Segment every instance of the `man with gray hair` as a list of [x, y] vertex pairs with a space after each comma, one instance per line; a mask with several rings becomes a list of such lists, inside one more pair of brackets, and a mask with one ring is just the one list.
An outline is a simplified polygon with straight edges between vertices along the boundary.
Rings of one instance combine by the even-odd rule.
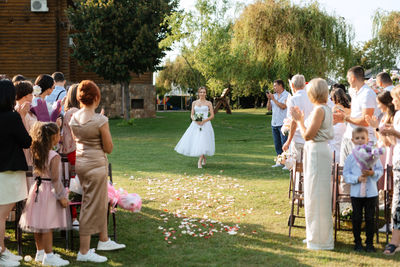
[[305, 88], [305, 80], [304, 76], [300, 74], [295, 74], [289, 82], [291, 87], [293, 90], [293, 96], [288, 99], [287, 104], [287, 117], [292, 119], [290, 130], [288, 138], [286, 142], [282, 148], [286, 152], [291, 144], [291, 152], [295, 154], [298, 162], [302, 161], [303, 155], [303, 150], [305, 142], [301, 134], [300, 129], [297, 125], [296, 121], [293, 120], [290, 111], [292, 107], [299, 107], [300, 111], [304, 112], [304, 119], [307, 119], [313, 108], [313, 105], [310, 101], [307, 95]]

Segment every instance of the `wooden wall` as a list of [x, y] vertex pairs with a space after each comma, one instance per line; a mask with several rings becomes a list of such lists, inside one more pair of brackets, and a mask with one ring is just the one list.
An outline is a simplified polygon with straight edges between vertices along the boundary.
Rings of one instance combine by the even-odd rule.
[[50, 12], [31, 12], [31, 0], [9, 0], [0, 2], [0, 73], [6, 74], [10, 77], [16, 74], [22, 74], [27, 77], [34, 79], [39, 73], [52, 73], [57, 70], [63, 72], [69, 77], [69, 61], [68, 42], [66, 17], [64, 11], [67, 5], [65, 0], [48, 0], [47, 4]]
[[[34, 80], [39, 74], [44, 73], [50, 74], [56, 71], [62, 71], [69, 82], [78, 82], [84, 79], [91, 79], [98, 83], [109, 83], [93, 73], [88, 73], [84, 71], [70, 55], [68, 32], [68, 21], [65, 14], [67, 6], [67, 0], [46, 0], [50, 12], [31, 12], [31, 0], [0, 0], [0, 74], [5, 74], [10, 77], [20, 73], [30, 79]], [[133, 75], [132, 83], [137, 84], [153, 84], [153, 73], [149, 72], [142, 75]]]

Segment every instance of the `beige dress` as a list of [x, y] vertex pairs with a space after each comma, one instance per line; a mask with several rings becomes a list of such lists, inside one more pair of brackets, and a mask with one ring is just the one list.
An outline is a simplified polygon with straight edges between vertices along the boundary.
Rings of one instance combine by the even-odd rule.
[[[325, 113], [323, 121], [321, 126], [313, 140], [305, 142], [304, 159], [304, 194], [306, 225], [306, 232], [307, 248], [318, 250], [330, 250], [334, 248], [333, 229], [331, 201], [332, 203], [331, 179], [332, 153], [328, 145], [328, 140], [333, 139], [333, 128], [332, 121], [333, 121], [331, 109], [325, 105], [315, 106], [314, 111], [319, 107], [323, 108]], [[310, 114], [309, 118], [314, 117]]]
[[108, 118], [100, 114], [96, 114], [88, 121], [82, 124], [77, 121], [75, 113], [72, 117], [69, 125], [75, 138], [76, 146], [76, 171], [83, 189], [81, 210], [79, 219], [80, 223], [80, 228], [79, 230], [81, 235], [90, 235], [105, 231], [107, 228], [107, 220], [108, 198], [107, 188], [108, 160], [102, 148], [102, 144], [100, 131], [100, 127], [108, 122]]

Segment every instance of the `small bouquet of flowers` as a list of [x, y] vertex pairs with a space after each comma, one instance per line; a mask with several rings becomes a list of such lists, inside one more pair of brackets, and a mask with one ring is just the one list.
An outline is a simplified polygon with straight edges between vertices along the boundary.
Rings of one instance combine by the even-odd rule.
[[291, 153], [287, 151], [284, 151], [282, 154], [278, 155], [275, 159], [276, 164], [286, 165], [284, 166], [290, 170], [291, 169], [292, 169], [296, 160], [294, 155]]
[[351, 206], [349, 206], [345, 208], [340, 214], [340, 218], [346, 220], [350, 220], [352, 219], [353, 211]]
[[283, 120], [283, 124], [281, 128], [281, 131], [284, 136], [288, 136], [290, 131], [290, 128], [292, 120], [290, 118], [286, 118]]
[[[199, 122], [203, 121], [203, 114], [201, 113], [195, 113], [193, 117], [194, 117], [194, 121], [201, 121]], [[198, 128], [201, 130], [199, 131], [202, 131], [202, 127]]]
[[109, 201], [112, 206], [113, 210], [112, 212], [115, 212], [115, 207], [117, 204], [122, 208], [129, 211], [134, 212], [138, 212], [141, 210], [142, 202], [141, 197], [137, 194], [133, 193], [129, 193], [121, 188], [117, 191], [111, 183], [108, 183], [108, 195]]
[[[379, 148], [374, 145], [374, 144], [370, 142], [370, 143], [362, 145], [356, 146], [352, 151], [354, 157], [358, 165], [361, 169], [362, 170], [371, 170], [380, 157], [385, 151], [384, 147]], [[361, 185], [360, 193], [360, 197], [365, 197], [366, 195], [366, 182], [362, 182]]]

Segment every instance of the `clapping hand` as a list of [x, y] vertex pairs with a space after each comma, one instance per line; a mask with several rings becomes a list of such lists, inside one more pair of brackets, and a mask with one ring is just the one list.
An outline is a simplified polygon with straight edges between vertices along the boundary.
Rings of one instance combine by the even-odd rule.
[[392, 124], [385, 124], [385, 127], [382, 129], [380, 131], [381, 134], [386, 136], [393, 135], [394, 135], [395, 130]]
[[379, 127], [379, 123], [377, 117], [375, 116], [365, 115], [365, 120], [368, 124], [370, 126], [373, 128], [377, 128]]
[[295, 121], [303, 121], [304, 119], [304, 112], [299, 109], [299, 107], [295, 106], [296, 107], [291, 107], [290, 111], [292, 116]]
[[31, 104], [30, 102], [24, 102], [23, 104], [19, 106], [19, 107], [16, 111], [20, 114], [22, 118], [25, 118], [25, 116], [28, 112], [30, 110]]
[[345, 112], [341, 109], [335, 109], [335, 111], [333, 113], [333, 124], [335, 124], [339, 123], [344, 122], [345, 116]]

